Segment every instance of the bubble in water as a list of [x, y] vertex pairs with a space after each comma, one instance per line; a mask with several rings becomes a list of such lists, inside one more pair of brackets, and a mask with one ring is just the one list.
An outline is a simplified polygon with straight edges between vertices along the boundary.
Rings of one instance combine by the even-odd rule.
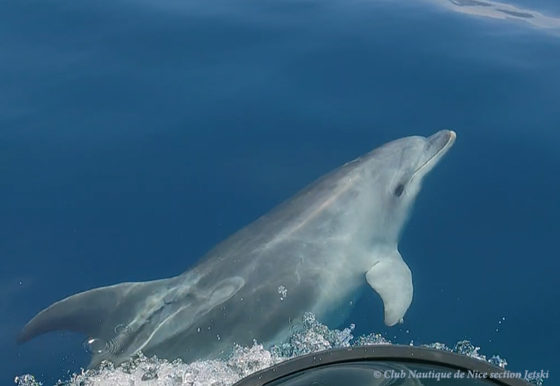
[[287, 296], [287, 288], [285, 286], [281, 285], [278, 288], [278, 293], [280, 296], [280, 300], [283, 301]]
[[502, 368], [505, 368], [507, 365], [507, 361], [499, 356], [500, 355], [494, 355], [488, 359], [488, 362], [496, 366], [498, 366]]
[[36, 381], [35, 377], [32, 375], [27, 374], [20, 376], [16, 376], [14, 380], [14, 383], [19, 386], [40, 386], [43, 384], [40, 382]]
[[425, 347], [451, 352], [453, 350], [446, 345], [442, 343], [438, 342], [435, 342], [430, 344], [424, 345]]
[[144, 373], [141, 378], [141, 381], [146, 381], [158, 379], [157, 366], [155, 365], [153, 366], [148, 367]]
[[86, 351], [91, 354], [98, 354], [98, 355], [106, 353], [110, 351], [110, 344], [104, 340], [103, 339], [90, 337], [83, 344]]
[[486, 360], [486, 356], [479, 354], [480, 347], [478, 347], [474, 346], [471, 342], [467, 340], [465, 340], [457, 342], [453, 350], [454, 352], [474, 358], [482, 360]]

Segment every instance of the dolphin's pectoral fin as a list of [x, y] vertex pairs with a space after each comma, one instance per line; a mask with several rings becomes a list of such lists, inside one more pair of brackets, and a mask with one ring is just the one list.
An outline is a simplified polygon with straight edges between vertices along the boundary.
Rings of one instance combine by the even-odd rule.
[[366, 274], [366, 279], [368, 283], [380, 296], [384, 304], [384, 314], [385, 324], [389, 326], [393, 326], [401, 320], [411, 303], [413, 294], [413, 287], [410, 269], [402, 259], [398, 251], [395, 250], [390, 256], [385, 256], [377, 261]]

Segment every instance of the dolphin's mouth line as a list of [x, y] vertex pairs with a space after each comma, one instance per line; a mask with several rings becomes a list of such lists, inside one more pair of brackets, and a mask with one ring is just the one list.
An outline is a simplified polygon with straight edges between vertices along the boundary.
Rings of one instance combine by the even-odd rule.
[[454, 142], [456, 135], [454, 131], [449, 131], [449, 135], [448, 139], [444, 145], [425, 162], [417, 169], [414, 172], [410, 178], [409, 181], [413, 180], [417, 174], [418, 174], [429, 165], [431, 165], [438, 160], [444, 155]]

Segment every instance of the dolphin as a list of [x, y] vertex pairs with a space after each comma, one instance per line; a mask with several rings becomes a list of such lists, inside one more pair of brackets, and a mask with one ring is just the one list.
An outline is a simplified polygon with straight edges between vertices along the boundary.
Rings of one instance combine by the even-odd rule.
[[385, 325], [392, 326], [402, 320], [413, 298], [411, 272], [398, 251], [399, 235], [421, 186], [422, 180], [450, 148], [457, 136], [453, 131], [443, 130], [428, 137], [412, 136], [392, 141], [338, 168], [319, 179], [288, 200], [214, 247], [191, 269], [175, 277], [147, 282], [128, 282], [82, 292], [58, 301], [40, 312], [25, 325], [18, 338], [21, 343], [48, 331], [67, 330], [86, 334], [92, 349], [91, 368], [105, 359], [119, 365], [141, 351], [144, 355], [188, 361], [221, 357], [235, 344], [251, 345], [254, 340], [267, 344], [278, 343], [289, 336], [291, 323], [301, 318], [305, 312], [313, 312], [319, 319], [332, 325], [344, 322], [351, 301], [356, 299], [367, 282], [383, 300]]

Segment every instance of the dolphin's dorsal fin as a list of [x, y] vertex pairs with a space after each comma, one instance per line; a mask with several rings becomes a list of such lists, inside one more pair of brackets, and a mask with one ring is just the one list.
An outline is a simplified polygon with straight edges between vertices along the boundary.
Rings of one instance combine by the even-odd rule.
[[389, 326], [393, 326], [401, 320], [411, 303], [413, 294], [413, 288], [411, 275], [411, 271], [402, 258], [398, 251], [394, 250], [381, 256], [366, 274], [366, 279], [369, 285], [379, 294], [383, 301], [384, 305], [384, 312], [385, 324]]

